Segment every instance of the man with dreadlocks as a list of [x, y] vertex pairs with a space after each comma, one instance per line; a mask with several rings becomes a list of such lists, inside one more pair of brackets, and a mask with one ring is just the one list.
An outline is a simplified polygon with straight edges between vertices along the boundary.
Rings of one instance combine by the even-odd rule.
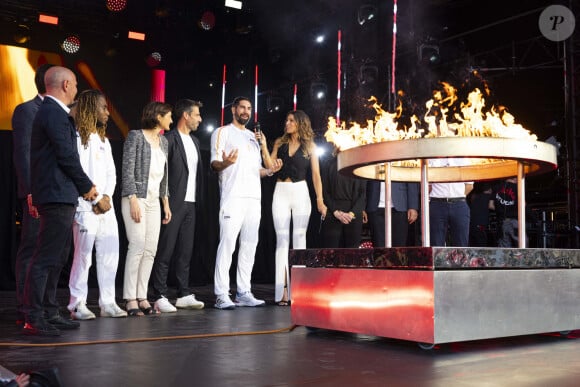
[[111, 199], [116, 185], [116, 173], [110, 144], [105, 135], [109, 113], [105, 97], [99, 90], [91, 89], [81, 93], [76, 104], [75, 121], [78, 130], [77, 143], [80, 160], [84, 171], [96, 185], [101, 196], [91, 203], [79, 198], [73, 225], [74, 255], [69, 282], [70, 298], [68, 308], [73, 318], [79, 320], [95, 319], [95, 314], [86, 307], [88, 288], [88, 275], [92, 260], [93, 245], [96, 247], [97, 276], [99, 288], [100, 317], [126, 317], [127, 313], [115, 303], [115, 280], [119, 257], [119, 242], [117, 222]]

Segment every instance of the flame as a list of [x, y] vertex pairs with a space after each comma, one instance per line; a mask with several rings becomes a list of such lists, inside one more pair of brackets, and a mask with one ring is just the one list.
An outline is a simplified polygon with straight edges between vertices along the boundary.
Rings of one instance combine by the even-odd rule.
[[422, 121], [416, 115], [412, 116], [408, 128], [397, 121], [401, 116], [402, 112], [401, 102], [393, 113], [384, 110], [375, 97], [371, 97], [369, 101], [377, 113], [374, 120], [368, 120], [365, 128], [354, 121], [347, 130], [345, 122], [338, 126], [334, 117], [329, 117], [327, 129], [324, 135], [327, 141], [333, 143], [338, 149], [343, 150], [362, 145], [380, 142], [433, 137], [476, 136], [526, 139], [533, 141], [537, 140], [537, 136], [531, 133], [521, 125], [515, 123], [515, 118], [502, 106], [485, 109], [485, 100], [481, 91], [477, 88], [470, 92], [466, 101], [458, 103], [457, 89], [448, 83], [442, 82], [442, 90], [433, 91], [433, 98], [425, 103], [427, 110]]

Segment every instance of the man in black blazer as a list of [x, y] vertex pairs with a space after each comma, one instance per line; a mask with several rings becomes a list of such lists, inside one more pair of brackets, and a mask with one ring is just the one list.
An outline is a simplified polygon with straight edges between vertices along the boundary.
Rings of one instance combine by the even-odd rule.
[[[71, 243], [72, 225], [78, 198], [81, 194], [87, 200], [95, 201], [98, 194], [95, 187], [83, 170], [78, 155], [75, 127], [67, 106], [73, 102], [77, 92], [77, 80], [73, 72], [65, 67], [53, 66], [45, 73], [46, 96], [35, 117], [32, 128], [30, 153], [31, 163], [31, 183], [32, 203], [37, 207], [40, 218], [40, 228], [35, 249], [25, 281], [24, 302], [26, 323], [23, 329], [24, 334], [35, 335], [56, 336], [60, 335], [59, 329], [71, 329], [79, 327], [79, 323], [63, 318], [59, 313], [59, 308], [56, 298], [56, 284], [47, 282], [50, 275], [59, 275], [67, 259]], [[43, 300], [46, 296], [48, 317], [44, 316]]]
[[167, 298], [167, 281], [169, 265], [173, 255], [175, 260], [175, 274], [177, 281], [177, 294], [176, 307], [186, 309], [200, 309], [204, 307], [204, 303], [195, 299], [195, 295], [190, 292], [189, 283], [190, 262], [193, 254], [196, 213], [196, 204], [200, 203], [203, 190], [203, 178], [200, 148], [198, 139], [192, 134], [197, 129], [202, 120], [200, 113], [201, 102], [186, 99], [176, 102], [173, 113], [177, 123], [176, 128], [164, 134], [168, 142], [168, 174], [169, 204], [172, 214], [172, 221], [162, 226], [153, 271], [153, 292], [156, 300], [155, 305], [156, 309], [164, 313], [177, 311]]
[[[419, 185], [415, 183], [391, 182], [391, 225], [392, 247], [399, 247], [407, 245], [408, 225], [414, 223], [418, 217], [419, 199]], [[367, 182], [367, 202], [366, 209], [371, 230], [371, 234], [374, 247], [385, 247], [385, 215], [384, 192], [384, 182], [373, 180]]]
[[[22, 219], [20, 240], [15, 263], [17, 312], [17, 324], [22, 327], [24, 323], [23, 297], [25, 278], [36, 244], [36, 238], [39, 231], [40, 223], [37, 209], [32, 204], [30, 182], [30, 146], [33, 121], [43, 101], [46, 90], [44, 79], [46, 71], [54, 65], [44, 64], [37, 68], [34, 80], [38, 94], [35, 98], [20, 104], [16, 107], [12, 115], [13, 155], [13, 162], [17, 179], [17, 196], [20, 202]], [[58, 282], [58, 276], [49, 276], [47, 280], [49, 283]]]

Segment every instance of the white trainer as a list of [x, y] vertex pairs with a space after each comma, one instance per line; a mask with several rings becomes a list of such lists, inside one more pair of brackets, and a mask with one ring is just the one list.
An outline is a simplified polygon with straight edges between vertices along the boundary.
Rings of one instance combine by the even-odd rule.
[[223, 310], [230, 310], [235, 309], [236, 304], [234, 304], [229, 296], [230, 295], [221, 295], [216, 298], [216, 302], [214, 306], [215, 308]]
[[155, 303], [155, 309], [161, 312], [162, 313], [172, 313], [177, 311], [177, 309], [170, 303], [166, 297], [162, 296], [162, 297], [158, 299]]
[[256, 299], [253, 294], [249, 291], [242, 294], [237, 294], [236, 297], [236, 303], [235, 301], [236, 306], [238, 306], [243, 307], [241, 306], [254, 307], [262, 306], [266, 305], [264, 300]]
[[178, 298], [177, 298], [175, 306], [178, 308], [183, 309], [202, 309], [204, 308], [204, 304], [202, 301], [198, 301], [193, 294], [190, 294], [190, 295]]
[[116, 303], [111, 303], [113, 304], [108, 304], [101, 307], [100, 317], [109, 317], [116, 318], [127, 317], [127, 312], [119, 307]]
[[77, 320], [91, 320], [96, 318], [95, 314], [88, 309], [85, 303], [86, 302], [79, 302], [71, 312], [71, 318]]

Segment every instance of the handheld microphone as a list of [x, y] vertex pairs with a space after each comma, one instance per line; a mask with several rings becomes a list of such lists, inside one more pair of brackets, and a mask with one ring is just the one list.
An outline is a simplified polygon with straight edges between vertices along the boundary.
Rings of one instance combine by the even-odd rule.
[[254, 131], [257, 133], [261, 132], [261, 130], [260, 123], [258, 122], [256, 122], [254, 126]]

